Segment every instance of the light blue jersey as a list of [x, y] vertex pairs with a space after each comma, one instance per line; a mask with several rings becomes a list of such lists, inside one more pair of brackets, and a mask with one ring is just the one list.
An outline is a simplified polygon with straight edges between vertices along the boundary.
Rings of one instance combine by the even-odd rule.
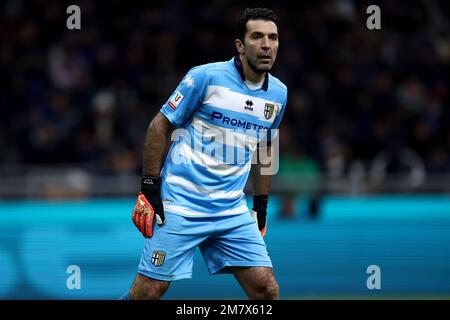
[[262, 87], [253, 91], [246, 85], [239, 56], [228, 61], [208, 64], [196, 67], [189, 71], [161, 110], [171, 123], [179, 129], [165, 161], [161, 174], [162, 180], [162, 198], [165, 212], [191, 217], [205, 217], [234, 215], [248, 212], [243, 190], [249, 175], [252, 157], [257, 148], [257, 144], [267, 137], [267, 133], [278, 128], [286, 106], [287, 96], [287, 88], [281, 81], [267, 73]]

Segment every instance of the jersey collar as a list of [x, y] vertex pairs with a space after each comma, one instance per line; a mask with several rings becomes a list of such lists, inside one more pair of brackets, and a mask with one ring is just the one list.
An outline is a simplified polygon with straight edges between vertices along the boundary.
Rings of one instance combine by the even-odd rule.
[[[243, 70], [242, 62], [239, 55], [236, 55], [234, 58], [234, 64], [241, 77], [242, 81], [246, 82], [245, 81], [245, 76]], [[268, 72], [266, 72], [265, 75], [265, 79], [263, 84], [262, 87], [263, 90], [266, 91], [268, 90], [268, 83], [269, 81], [268, 76]]]

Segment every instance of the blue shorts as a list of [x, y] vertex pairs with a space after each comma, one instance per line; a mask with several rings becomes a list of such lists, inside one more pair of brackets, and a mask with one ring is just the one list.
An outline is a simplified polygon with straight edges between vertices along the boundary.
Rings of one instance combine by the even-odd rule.
[[166, 221], [164, 225], [160, 226], [155, 223], [153, 237], [145, 240], [144, 248], [138, 270], [139, 274], [158, 280], [169, 281], [192, 277], [193, 263], [195, 248], [199, 247], [210, 274], [224, 273], [229, 272], [227, 267], [236, 266], [256, 267], [254, 266], [272, 267], [265, 243], [255, 222], [249, 213], [222, 217], [194, 218], [185, 217], [176, 214], [166, 213]]

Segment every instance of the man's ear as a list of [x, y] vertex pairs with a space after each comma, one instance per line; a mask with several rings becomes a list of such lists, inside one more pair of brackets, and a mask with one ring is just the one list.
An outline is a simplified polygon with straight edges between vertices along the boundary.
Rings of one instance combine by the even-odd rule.
[[235, 45], [237, 50], [240, 54], [243, 54], [245, 52], [244, 47], [244, 45], [240, 39], [236, 39], [235, 41]]

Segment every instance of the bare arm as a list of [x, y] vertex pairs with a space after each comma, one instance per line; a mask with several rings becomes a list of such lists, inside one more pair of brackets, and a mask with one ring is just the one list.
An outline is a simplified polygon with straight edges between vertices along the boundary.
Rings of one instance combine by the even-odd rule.
[[251, 176], [253, 188], [253, 196], [260, 195], [268, 195], [269, 193], [270, 183], [271, 179], [271, 175], [268, 174], [264, 175], [261, 174], [261, 168], [266, 168], [270, 167], [271, 153], [271, 149], [269, 146], [267, 149], [267, 156], [264, 155], [263, 158], [265, 158], [264, 161], [261, 161], [260, 154], [266, 152], [266, 150], [260, 150], [258, 146], [257, 153], [258, 160], [256, 164], [252, 164], [251, 172]]
[[163, 157], [166, 153], [167, 144], [168, 140], [167, 139], [169, 134], [171, 130], [171, 125], [167, 118], [159, 111], [158, 114], [154, 117], [149, 126], [147, 132], [144, 145], [143, 158], [143, 175], [154, 176], [159, 176], [162, 167]]
[[143, 158], [143, 176], [141, 179], [141, 189], [138, 196], [138, 200], [132, 213], [132, 220], [135, 225], [143, 235], [144, 237], [149, 238], [153, 236], [153, 219], [156, 218], [156, 222], [160, 225], [164, 224], [165, 220], [164, 209], [161, 197], [161, 182], [160, 173], [163, 159], [166, 153], [167, 145], [167, 137], [171, 129], [171, 125], [167, 118], [160, 112], [152, 119], [148, 128], [144, 143]]
[[253, 207], [250, 213], [257, 223], [257, 224], [262, 236], [264, 237], [266, 233], [266, 221], [269, 189], [271, 178], [271, 171], [272, 151], [270, 147], [262, 149], [258, 146], [257, 153], [257, 163], [252, 165], [251, 173], [253, 188]]

